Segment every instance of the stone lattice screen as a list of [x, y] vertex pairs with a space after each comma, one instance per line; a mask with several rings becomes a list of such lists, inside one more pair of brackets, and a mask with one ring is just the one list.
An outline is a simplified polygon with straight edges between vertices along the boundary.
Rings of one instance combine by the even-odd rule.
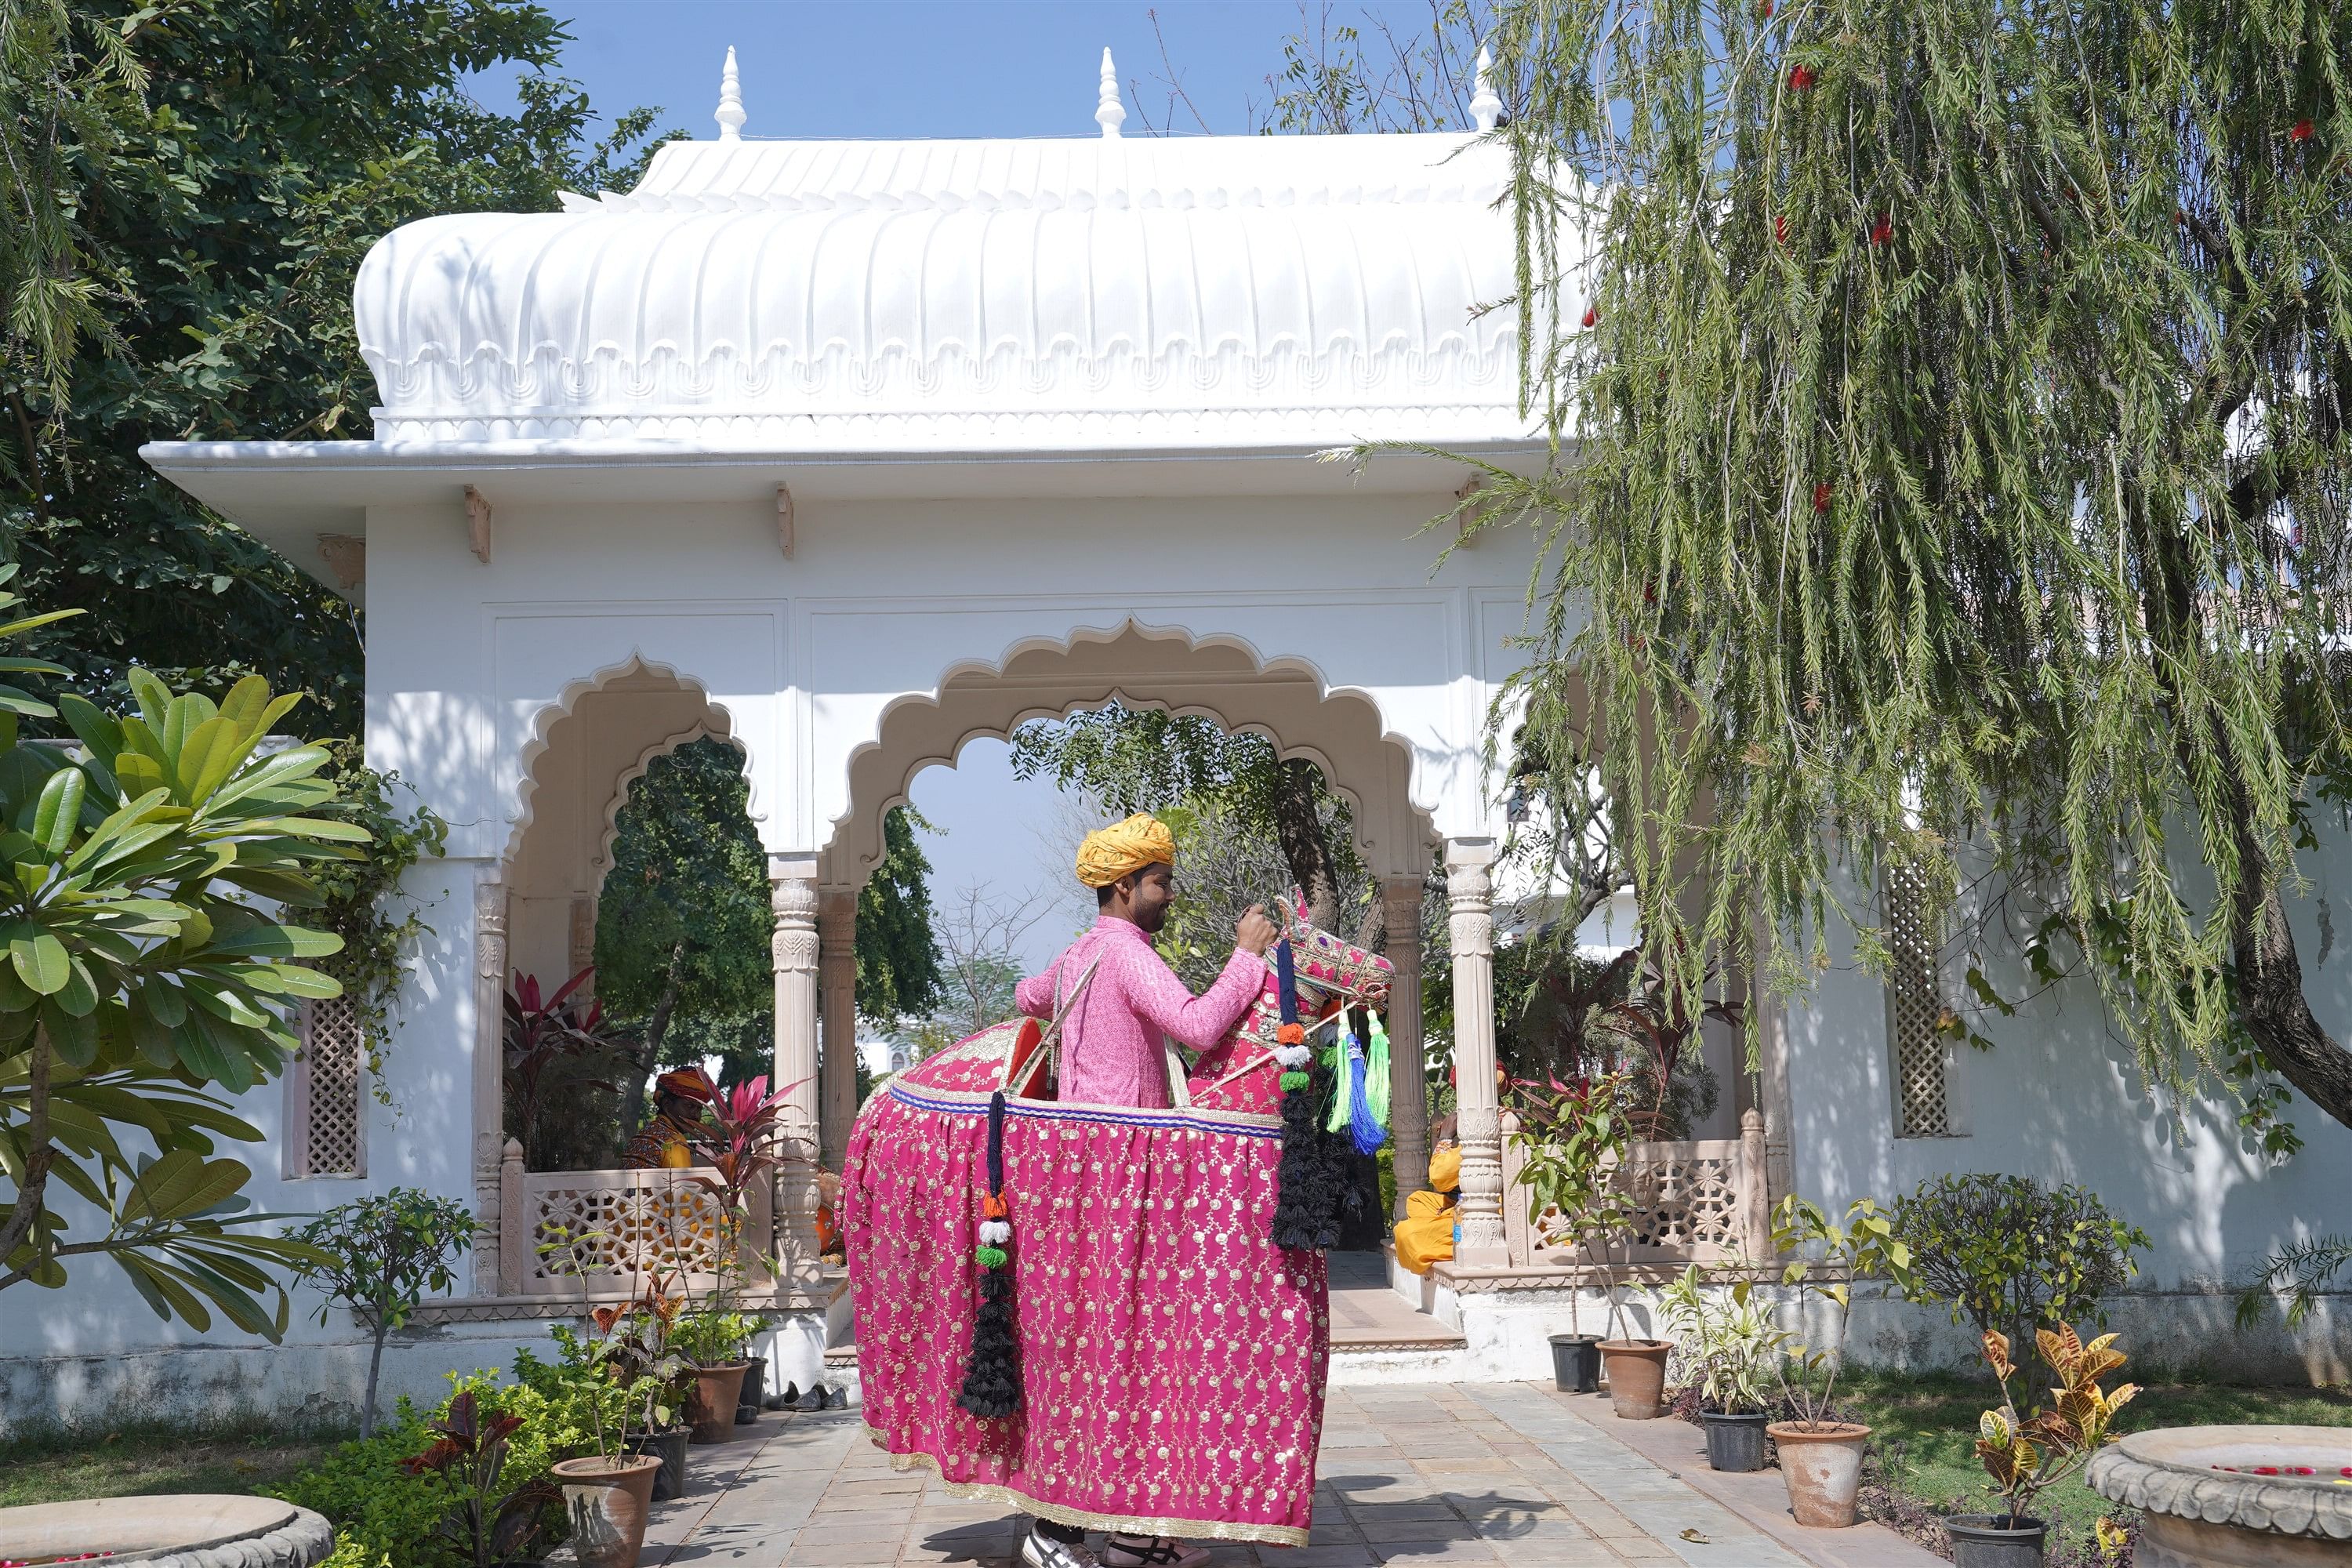
[[[1636, 1211], [1632, 1225], [1610, 1247], [1610, 1261], [1633, 1264], [1735, 1263], [1769, 1251], [1761, 1234], [1750, 1240], [1748, 1232], [1763, 1228], [1766, 1200], [1761, 1125], [1757, 1122], [1751, 1138], [1633, 1143], [1615, 1179], [1633, 1197]], [[1567, 1218], [1554, 1206], [1530, 1217], [1519, 1173], [1525, 1161], [1511, 1137], [1517, 1120], [1506, 1113], [1504, 1221], [1512, 1267], [1598, 1263], [1600, 1258], [1580, 1257]]]
[[1937, 977], [1938, 943], [1924, 911], [1924, 884], [1916, 869], [1891, 863], [1885, 872], [1883, 902], [1892, 963], [1886, 984], [1889, 1048], [1895, 1087], [1896, 1133], [1902, 1137], [1940, 1137], [1953, 1131], [1948, 1082], [1948, 1043], [1936, 1027], [1944, 1009]]
[[[531, 1173], [522, 1175], [520, 1285], [525, 1295], [577, 1292], [584, 1280], [592, 1293], [638, 1292], [662, 1279], [688, 1289], [708, 1289], [719, 1280], [728, 1230], [720, 1198], [695, 1184], [691, 1177], [715, 1175], [709, 1171], [609, 1170], [602, 1171]], [[768, 1205], [755, 1202], [743, 1225], [745, 1249], [752, 1254], [767, 1249]]]
[[297, 1115], [292, 1119], [299, 1129], [300, 1145], [289, 1173], [299, 1176], [358, 1176], [364, 1173], [362, 1105], [364, 1040], [353, 1004], [348, 995], [310, 1000], [302, 1016], [303, 1049], [296, 1071]]

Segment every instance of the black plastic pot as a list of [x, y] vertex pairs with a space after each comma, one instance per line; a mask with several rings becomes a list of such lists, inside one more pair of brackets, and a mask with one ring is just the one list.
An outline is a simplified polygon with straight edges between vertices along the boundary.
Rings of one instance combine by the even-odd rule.
[[627, 1441], [631, 1452], [657, 1458], [662, 1461], [655, 1478], [651, 1498], [656, 1501], [676, 1500], [686, 1496], [686, 1466], [689, 1430], [681, 1425], [663, 1432], [635, 1435]]
[[1766, 1426], [1770, 1418], [1768, 1413], [1724, 1413], [1702, 1411], [1699, 1416], [1705, 1430], [1710, 1468], [1719, 1472], [1740, 1473], [1758, 1471], [1764, 1468]]
[[1554, 1334], [1548, 1337], [1553, 1360], [1556, 1388], [1561, 1392], [1592, 1393], [1597, 1391], [1601, 1362], [1598, 1336], [1578, 1334]]
[[755, 1424], [763, 1407], [763, 1392], [767, 1363], [763, 1358], [754, 1356], [749, 1363], [740, 1394], [735, 1421], [738, 1426]]
[[1956, 1515], [1943, 1520], [1953, 1549], [1954, 1568], [2042, 1568], [2047, 1522], [2020, 1516]]

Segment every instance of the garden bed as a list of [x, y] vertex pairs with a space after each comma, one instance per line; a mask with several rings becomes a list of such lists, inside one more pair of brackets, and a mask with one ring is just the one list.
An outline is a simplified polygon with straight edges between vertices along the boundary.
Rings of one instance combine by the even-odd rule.
[[110, 1428], [48, 1433], [0, 1444], [0, 1508], [100, 1498], [172, 1493], [247, 1493], [284, 1483], [354, 1433], [338, 1428], [290, 1433], [282, 1419], [206, 1425], [143, 1424]]
[[[1852, 1417], [1873, 1426], [1877, 1488], [1864, 1489], [1865, 1512], [1941, 1553], [1949, 1551], [1935, 1519], [1944, 1514], [1986, 1509], [1986, 1474], [1972, 1452], [1979, 1415], [1995, 1396], [1990, 1382], [1950, 1373], [1854, 1373], [1840, 1385], [1840, 1404]], [[2352, 1390], [2188, 1384], [2144, 1386], [2119, 1422], [2127, 1432], [2186, 1425], [2292, 1424], [2352, 1427]], [[2076, 1480], [2051, 1490], [2037, 1508], [2052, 1521], [2052, 1563], [2100, 1562], [2092, 1536], [2098, 1518], [2126, 1514]]]

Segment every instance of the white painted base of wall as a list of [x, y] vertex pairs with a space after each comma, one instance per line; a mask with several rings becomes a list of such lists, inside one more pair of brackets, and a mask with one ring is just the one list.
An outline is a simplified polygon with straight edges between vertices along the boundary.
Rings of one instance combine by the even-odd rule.
[[[2290, 1331], [2275, 1312], [2244, 1333], [2233, 1326], [2234, 1297], [2227, 1292], [2167, 1291], [2122, 1295], [2108, 1301], [2106, 1329], [2121, 1335], [2119, 1345], [2131, 1358], [2128, 1375], [2146, 1382], [2195, 1374], [2221, 1380], [2305, 1385], [2346, 1381], [2352, 1366], [2352, 1293], [2326, 1298], [2301, 1327]], [[1549, 1335], [1574, 1331], [1605, 1335], [1611, 1321], [1608, 1302], [1598, 1291], [1553, 1289], [1460, 1293], [1439, 1285], [1430, 1290], [1432, 1316], [1462, 1333], [1466, 1344], [1436, 1377], [1474, 1382], [1548, 1380], [1552, 1376]], [[1973, 1329], [1952, 1324], [1945, 1310], [1858, 1295], [1845, 1341], [1848, 1357], [1856, 1365], [1911, 1370], [1972, 1369], [1980, 1364]], [[1761, 1291], [1787, 1324], [1804, 1315], [1803, 1334], [1823, 1343], [1834, 1331], [1818, 1297], [1800, 1304], [1792, 1291], [1769, 1286]], [[1638, 1298], [1620, 1304], [1621, 1331], [1638, 1337], [1653, 1333], [1653, 1311]], [[1408, 1357], [1392, 1370], [1406, 1376]]]
[[[366, 1385], [371, 1341], [355, 1330], [348, 1340], [279, 1344], [193, 1345], [97, 1354], [0, 1358], [0, 1440], [47, 1428], [95, 1429], [127, 1423], [174, 1422], [203, 1427], [260, 1415], [303, 1427], [355, 1426]], [[509, 1369], [519, 1347], [551, 1361], [555, 1352], [544, 1321], [454, 1323], [415, 1327], [394, 1333], [384, 1347], [378, 1409], [388, 1415], [403, 1394], [425, 1406], [437, 1405], [448, 1392], [448, 1374]], [[821, 1313], [789, 1316], [761, 1340], [772, 1391], [794, 1382], [803, 1388], [822, 1375], [826, 1325]]]

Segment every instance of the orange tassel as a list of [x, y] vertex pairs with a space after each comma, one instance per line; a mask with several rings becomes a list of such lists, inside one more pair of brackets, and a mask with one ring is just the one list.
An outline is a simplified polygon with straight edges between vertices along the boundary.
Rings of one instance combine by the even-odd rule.
[[982, 1206], [983, 1217], [992, 1219], [1005, 1218], [1008, 1211], [1003, 1197], [992, 1194], [983, 1198]]
[[1303, 1044], [1306, 1037], [1303, 1025], [1297, 1023], [1286, 1023], [1277, 1027], [1277, 1039], [1280, 1044], [1294, 1046]]

